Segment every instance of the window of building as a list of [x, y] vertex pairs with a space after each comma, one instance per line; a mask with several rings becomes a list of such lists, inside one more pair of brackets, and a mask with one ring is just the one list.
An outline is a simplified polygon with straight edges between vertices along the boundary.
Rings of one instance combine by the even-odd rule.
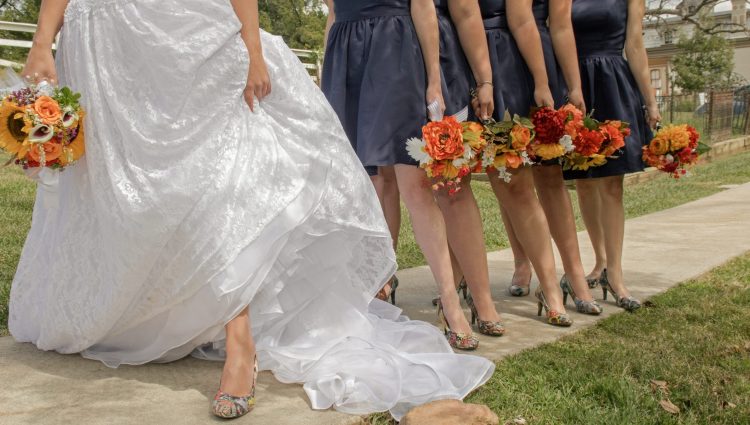
[[651, 77], [651, 84], [653, 89], [660, 90], [662, 87], [661, 74], [661, 70], [659, 69], [653, 69], [650, 71]]

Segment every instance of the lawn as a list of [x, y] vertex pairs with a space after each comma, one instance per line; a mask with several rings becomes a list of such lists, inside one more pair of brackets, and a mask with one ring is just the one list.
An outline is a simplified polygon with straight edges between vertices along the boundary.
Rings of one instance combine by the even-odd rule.
[[[635, 314], [621, 313], [601, 321], [592, 327], [560, 340], [507, 358], [500, 362], [491, 381], [469, 397], [466, 402], [487, 404], [501, 419], [501, 424], [520, 416], [533, 425], [572, 424], [642, 425], [665, 424], [697, 425], [714, 424], [747, 424], [750, 417], [750, 254], [746, 254], [701, 277], [684, 283], [651, 299], [647, 306]], [[367, 422], [373, 425], [392, 424], [387, 415], [372, 416]], [[679, 413], [669, 413], [665, 408], [679, 408]]]
[[[750, 182], [750, 152], [696, 167], [693, 176], [677, 181], [664, 177], [634, 186], [627, 187], [625, 195], [626, 215], [630, 218], [679, 205], [723, 190], [722, 185]], [[14, 167], [0, 168], [0, 336], [7, 331], [7, 306], [11, 282], [30, 223], [34, 192], [34, 186]], [[488, 250], [495, 250], [507, 247], [508, 243], [503, 227], [496, 201], [488, 183], [476, 181], [473, 186], [481, 209], [485, 228], [485, 237]], [[411, 231], [408, 215], [405, 211], [398, 252], [400, 267], [406, 268], [424, 264], [424, 260]], [[579, 215], [576, 211], [579, 229], [583, 226]], [[575, 192], [571, 191], [576, 207]], [[5, 161], [0, 157], [0, 164]]]

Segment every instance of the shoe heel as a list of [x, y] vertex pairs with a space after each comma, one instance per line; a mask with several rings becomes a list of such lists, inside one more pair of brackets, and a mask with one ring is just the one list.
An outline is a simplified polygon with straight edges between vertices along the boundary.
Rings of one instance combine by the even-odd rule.
[[543, 303], [539, 302], [538, 303], [538, 316], [542, 316], [542, 312], [544, 307]]
[[563, 301], [564, 305], [567, 305], [568, 293], [569, 292], [565, 291], [563, 293]]
[[606, 287], [604, 286], [602, 286], [603, 295], [603, 299], [606, 301], [608, 297], [608, 292]]

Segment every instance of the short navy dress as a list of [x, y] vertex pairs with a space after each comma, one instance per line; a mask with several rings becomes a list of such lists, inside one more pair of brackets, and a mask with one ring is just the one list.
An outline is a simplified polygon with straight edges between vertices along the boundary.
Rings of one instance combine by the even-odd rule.
[[[495, 96], [495, 119], [502, 119], [506, 109], [513, 115], [529, 116], [530, 109], [535, 105], [534, 96], [535, 86], [533, 77], [509, 29], [506, 12], [506, 0], [478, 0], [484, 22], [493, 72], [493, 81]], [[540, 34], [548, 77], [549, 86], [557, 107], [562, 106], [566, 99], [567, 92], [563, 77], [556, 60], [547, 23], [549, 12], [548, 0], [533, 0], [533, 12]]]
[[471, 90], [475, 85], [474, 77], [460, 42], [457, 31], [450, 17], [448, 6], [449, 0], [434, 0], [438, 16], [438, 22], [440, 33], [440, 61], [442, 73], [443, 89], [443, 95], [446, 106], [446, 115], [453, 115], [458, 113], [468, 106], [471, 117]]
[[328, 36], [322, 79], [322, 89], [339, 118], [358, 156], [370, 175], [377, 175], [377, 166], [388, 166], [398, 164], [418, 165], [406, 152], [406, 139], [421, 136], [421, 128], [428, 121], [425, 96], [427, 84], [426, 72], [421, 49], [410, 13], [410, 0], [335, 0], [335, 19]]
[[610, 159], [603, 166], [591, 168], [587, 171], [568, 171], [564, 173], [566, 179], [595, 178], [622, 175], [643, 170], [642, 147], [651, 140], [652, 134], [647, 122], [643, 108], [644, 102], [635, 80], [623, 53], [625, 43], [628, 14], [628, 0], [574, 0], [572, 13], [581, 73], [582, 89], [587, 108], [597, 120], [620, 120], [630, 123], [631, 136], [626, 139], [626, 145], [618, 154], [618, 159]]

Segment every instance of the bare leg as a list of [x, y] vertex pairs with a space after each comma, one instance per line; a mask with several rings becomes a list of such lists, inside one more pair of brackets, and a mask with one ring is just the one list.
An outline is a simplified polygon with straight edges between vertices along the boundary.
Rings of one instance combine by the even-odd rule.
[[514, 259], [514, 271], [511, 282], [511, 285], [523, 287], [529, 287], [532, 276], [532, 270], [531, 263], [516, 233], [507, 210], [501, 201], [500, 206], [501, 215], [506, 232], [513, 255]]
[[533, 174], [531, 167], [524, 167], [514, 172], [510, 183], [506, 183], [498, 178], [496, 173], [490, 173], [490, 181], [494, 192], [499, 201], [506, 206], [506, 211], [518, 237], [534, 268], [551, 309], [561, 313], [566, 313], [562, 300], [562, 292], [557, 281], [554, 258], [548, 224], [544, 212], [534, 191]]
[[578, 179], [576, 183], [578, 198], [581, 212], [595, 255], [595, 266], [587, 278], [592, 279], [598, 279], [607, 265], [607, 255], [605, 247], [605, 239], [602, 218], [604, 214], [600, 190], [600, 179]]
[[401, 224], [401, 205], [400, 194], [396, 178], [395, 171], [393, 166], [380, 167], [379, 172], [383, 182], [383, 200], [382, 202], [384, 214], [394, 243], [394, 250], [397, 251]]
[[582, 263], [571, 199], [565, 186], [561, 166], [536, 166], [534, 170], [534, 180], [538, 196], [549, 223], [550, 231], [560, 253], [566, 275], [570, 282], [577, 298], [586, 301], [593, 301], [586, 279]]
[[472, 330], [466, 318], [463, 313], [453, 280], [453, 274], [448, 246], [445, 222], [429, 185], [425, 184], [426, 175], [424, 171], [414, 166], [396, 164], [395, 168], [399, 189], [410, 216], [416, 240], [425, 256], [437, 283], [446, 318], [453, 332], [471, 334]]
[[624, 283], [622, 265], [622, 256], [625, 225], [623, 199], [623, 176], [614, 176], [600, 179], [600, 194], [602, 198], [602, 205], [606, 207], [606, 213], [601, 215], [601, 221], [603, 225], [607, 263], [607, 275], [611, 288], [621, 297], [629, 297], [630, 295]]
[[250, 394], [252, 390], [254, 365], [256, 351], [249, 320], [249, 310], [247, 308], [225, 326], [226, 334], [226, 350], [227, 354], [222, 375], [220, 390], [228, 394], [241, 397]]
[[449, 196], [442, 190], [437, 196], [438, 203], [446, 222], [447, 236], [457, 261], [461, 266], [481, 320], [497, 322], [499, 318], [490, 290], [488, 265], [481, 216], [470, 182], [470, 177], [468, 176], [463, 180], [461, 189], [453, 196]]

